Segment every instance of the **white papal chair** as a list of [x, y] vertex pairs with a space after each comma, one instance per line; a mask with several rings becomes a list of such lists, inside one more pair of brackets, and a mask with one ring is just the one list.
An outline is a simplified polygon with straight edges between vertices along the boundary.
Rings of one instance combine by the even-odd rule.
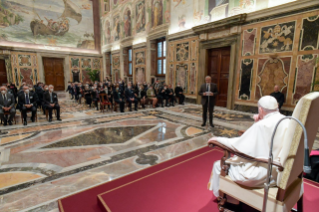
[[[303, 179], [304, 145], [303, 131], [296, 121], [290, 119], [287, 132], [283, 141], [283, 148], [280, 154], [280, 163], [274, 161], [273, 166], [278, 168], [279, 172], [277, 180], [277, 186], [269, 189], [267, 205], [267, 212], [289, 212], [297, 202], [297, 208], [298, 212], [303, 212]], [[232, 150], [215, 141], [213, 145], [222, 148], [224, 151], [224, 155], [221, 160], [221, 165], [222, 171], [220, 177], [220, 183], [218, 203], [219, 211], [228, 211], [225, 207], [228, 195], [262, 212], [264, 193], [264, 188], [250, 188], [239, 185], [232, 181], [228, 175], [229, 164], [227, 164], [227, 160], [230, 156], [232, 154], [251, 160], [263, 163], [268, 163], [268, 160], [258, 159]], [[300, 120], [307, 130], [308, 138], [308, 146], [311, 151], [319, 125], [319, 114], [318, 110], [319, 106], [319, 92], [314, 92], [308, 94], [301, 98], [295, 108], [292, 116]]]

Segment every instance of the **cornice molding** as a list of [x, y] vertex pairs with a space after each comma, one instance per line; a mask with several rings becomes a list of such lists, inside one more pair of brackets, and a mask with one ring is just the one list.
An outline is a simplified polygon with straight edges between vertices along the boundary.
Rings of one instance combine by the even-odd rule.
[[201, 25], [192, 28], [192, 30], [197, 34], [207, 33], [219, 31], [221, 30], [230, 28], [235, 26], [239, 26], [245, 23], [247, 15], [245, 12], [244, 14], [240, 14], [216, 21]]
[[77, 49], [71, 49], [67, 51], [59, 51], [59, 47], [47, 47], [52, 49], [45, 50], [47, 49], [37, 49], [30, 47], [22, 47], [4, 46], [0, 46], [4, 51], [15, 52], [13, 51], [20, 52], [25, 52], [34, 53], [47, 54], [58, 55], [56, 54], [63, 55], [81, 56], [90, 57], [102, 57], [102, 55], [99, 51], [93, 50], [88, 50], [88, 52], [81, 52], [81, 49], [75, 50]]
[[186, 30], [179, 32], [173, 34], [167, 35], [167, 39], [169, 40], [180, 39], [184, 37], [196, 36], [196, 33], [195, 35], [193, 29], [189, 29], [187, 30]]
[[150, 30], [150, 32], [148, 34], [147, 39], [149, 40], [153, 40], [161, 38], [166, 36], [168, 32], [169, 27], [169, 23], [165, 23], [167, 24], [164, 24]]
[[254, 20], [262, 19], [264, 18], [282, 14], [285, 13], [289, 13], [300, 10], [313, 7], [314, 6], [319, 6], [319, 1], [317, 0], [300, 0], [292, 2], [291, 2], [277, 6], [264, 9], [253, 12], [247, 14], [246, 22], [251, 22]]
[[147, 46], [147, 43], [145, 42], [141, 43], [140, 43], [133, 45], [133, 49], [143, 48]]

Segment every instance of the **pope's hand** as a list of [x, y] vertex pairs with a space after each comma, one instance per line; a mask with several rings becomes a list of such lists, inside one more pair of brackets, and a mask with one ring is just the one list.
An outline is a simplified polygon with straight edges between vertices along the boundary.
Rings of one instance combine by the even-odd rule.
[[261, 120], [259, 114], [255, 114], [253, 117], [254, 121], [257, 122], [260, 120]]

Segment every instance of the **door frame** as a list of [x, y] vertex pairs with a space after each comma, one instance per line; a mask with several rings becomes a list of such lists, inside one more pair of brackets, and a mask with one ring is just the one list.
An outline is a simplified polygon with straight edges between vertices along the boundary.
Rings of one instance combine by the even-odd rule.
[[[200, 42], [199, 47], [199, 70], [198, 74], [197, 83], [197, 90], [200, 90], [200, 86], [204, 83], [205, 77], [208, 72], [207, 61], [208, 63], [208, 50], [218, 48], [226, 47], [230, 46], [230, 53], [229, 76], [228, 84], [227, 99], [227, 104], [226, 108], [231, 109], [234, 107], [234, 102], [236, 93], [235, 91], [236, 65], [238, 60], [238, 56], [235, 52], [239, 52], [240, 40], [240, 35], [234, 35], [232, 36], [226, 37], [218, 39], [211, 40]], [[198, 94], [197, 99], [197, 103], [199, 104], [201, 98]]]
[[69, 59], [69, 55], [59, 55], [47, 53], [37, 53], [38, 62], [39, 68], [40, 80], [41, 82], [45, 82], [45, 72], [43, 62], [43, 58], [51, 58], [64, 59], [63, 65], [64, 73], [64, 84], [66, 89], [68, 85], [68, 81], [70, 81], [70, 72]]

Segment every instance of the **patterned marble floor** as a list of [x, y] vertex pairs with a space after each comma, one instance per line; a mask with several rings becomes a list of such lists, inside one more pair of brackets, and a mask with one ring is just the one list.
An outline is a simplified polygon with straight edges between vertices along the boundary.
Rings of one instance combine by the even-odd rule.
[[232, 137], [237, 135], [239, 130], [246, 129], [253, 124], [252, 114], [232, 111], [217, 107], [215, 111], [214, 129], [201, 127], [201, 106], [189, 104], [182, 106], [155, 109], [150, 108], [136, 112], [116, 113], [112, 112], [102, 113], [83, 105], [79, 105], [69, 100], [61, 98], [63, 122], [53, 122], [49, 124], [45, 120], [30, 124], [26, 128], [19, 124], [3, 128], [0, 137], [0, 212], [22, 211], [35, 212], [57, 211], [57, 200], [63, 197], [114, 179], [186, 153], [205, 146], [208, 139], [214, 135]]

